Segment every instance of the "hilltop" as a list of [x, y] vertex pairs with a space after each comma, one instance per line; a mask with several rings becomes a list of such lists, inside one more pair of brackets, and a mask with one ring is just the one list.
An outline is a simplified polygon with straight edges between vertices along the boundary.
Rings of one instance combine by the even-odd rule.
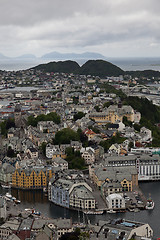
[[104, 60], [89, 60], [84, 64], [80, 67], [77, 62], [69, 60], [68, 61], [64, 61], [52, 62], [45, 64], [41, 64], [35, 67], [34, 68], [34, 69], [47, 71], [48, 72], [59, 72], [70, 73], [81, 74], [98, 76], [102, 77], [109, 76], [118, 76], [124, 74], [124, 71], [115, 65], [111, 63]]

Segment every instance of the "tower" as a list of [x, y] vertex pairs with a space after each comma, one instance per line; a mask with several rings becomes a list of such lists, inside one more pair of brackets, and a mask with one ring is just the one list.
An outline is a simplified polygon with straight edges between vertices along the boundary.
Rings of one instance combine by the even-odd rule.
[[22, 105], [18, 104], [15, 106], [14, 116], [15, 122], [15, 126], [19, 128], [21, 127], [22, 123], [21, 107], [21, 106]]

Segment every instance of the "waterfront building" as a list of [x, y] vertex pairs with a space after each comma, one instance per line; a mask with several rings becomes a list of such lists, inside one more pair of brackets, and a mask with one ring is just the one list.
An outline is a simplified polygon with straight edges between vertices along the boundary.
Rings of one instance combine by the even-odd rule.
[[52, 182], [51, 180], [49, 183], [49, 200], [54, 203], [63, 207], [69, 208], [82, 209], [86, 210], [91, 209], [95, 209], [95, 199], [92, 194], [92, 189], [87, 183], [82, 180], [68, 179], [64, 179], [60, 178]]
[[118, 182], [121, 184], [122, 190], [123, 191], [132, 191], [135, 185], [136, 188], [138, 185], [138, 174], [137, 170], [135, 166], [123, 167], [104, 166], [100, 165], [95, 165], [97, 166], [89, 166], [89, 174], [91, 179], [97, 187], [101, 190], [103, 183], [108, 182]]
[[[117, 156], [110, 156], [104, 155], [104, 162], [103, 164], [104, 168], [107, 167], [115, 167], [118, 169], [123, 167], [127, 172], [127, 169], [133, 166], [135, 166], [137, 170], [138, 174], [138, 179], [139, 181], [160, 180], [160, 156], [157, 154], [155, 154], [151, 155], [151, 151], [153, 153], [159, 152], [159, 149], [146, 148], [138, 148], [140, 149], [135, 149], [135, 152], [139, 153], [140, 155]], [[133, 153], [133, 148], [132, 151]]]
[[49, 181], [53, 176], [55, 173], [53, 168], [49, 167], [50, 168], [44, 167], [33, 167], [35, 168], [20, 169], [16, 169], [14, 173], [12, 175], [12, 187], [26, 189], [42, 189], [45, 187], [47, 187]]
[[114, 210], [121, 209], [125, 209], [125, 200], [122, 195], [123, 194], [112, 193], [114, 194], [111, 194], [106, 197], [106, 201], [108, 208]]

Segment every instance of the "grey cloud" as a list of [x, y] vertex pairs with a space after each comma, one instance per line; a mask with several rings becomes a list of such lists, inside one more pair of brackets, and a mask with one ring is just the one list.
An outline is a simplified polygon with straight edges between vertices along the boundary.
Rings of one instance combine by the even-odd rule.
[[158, 0], [89, 0], [29, 0], [25, 1], [19, 0], [2, 0], [1, 3], [0, 28], [0, 52], [4, 53], [12, 49], [13, 54], [16, 54], [18, 47], [23, 52], [23, 48], [27, 51], [31, 51], [35, 54], [43, 49], [43, 52], [50, 50], [55, 50], [59, 48], [63, 48], [77, 49], [83, 51], [83, 48], [88, 48], [93, 50], [97, 45], [101, 52], [107, 51], [107, 46], [111, 47], [116, 45], [117, 49], [121, 46], [123, 41], [125, 42], [126, 46], [130, 46], [131, 43], [144, 41], [144, 46], [155, 46], [160, 40], [159, 28], [160, 22], [159, 10], [160, 8], [160, 1]]

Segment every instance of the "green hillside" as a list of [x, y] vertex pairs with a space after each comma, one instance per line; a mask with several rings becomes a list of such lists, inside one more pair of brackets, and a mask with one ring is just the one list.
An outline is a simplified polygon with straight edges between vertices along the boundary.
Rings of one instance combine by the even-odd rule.
[[102, 60], [88, 60], [83, 66], [82, 64], [81, 70], [81, 74], [98, 76], [102, 77], [109, 76], [116, 76], [123, 75], [124, 73], [124, 71], [115, 65], [112, 64], [112, 63]]
[[34, 69], [40, 70], [44, 70], [46, 72], [56, 72], [63, 73], [61, 72], [66, 73], [75, 73], [80, 71], [80, 67], [77, 62], [69, 60], [67, 61], [62, 61], [54, 62], [50, 62], [46, 64], [41, 64], [35, 67]]
[[102, 77], [111, 76], [118, 76], [124, 74], [124, 71], [118, 67], [109, 62], [102, 60], [90, 60], [80, 67], [77, 62], [68, 60], [70, 61], [64, 61], [52, 62], [45, 64], [41, 64], [35, 67], [34, 69], [40, 70], [44, 70], [46, 72], [55, 72], [74, 73], [81, 74], [98, 76]]

